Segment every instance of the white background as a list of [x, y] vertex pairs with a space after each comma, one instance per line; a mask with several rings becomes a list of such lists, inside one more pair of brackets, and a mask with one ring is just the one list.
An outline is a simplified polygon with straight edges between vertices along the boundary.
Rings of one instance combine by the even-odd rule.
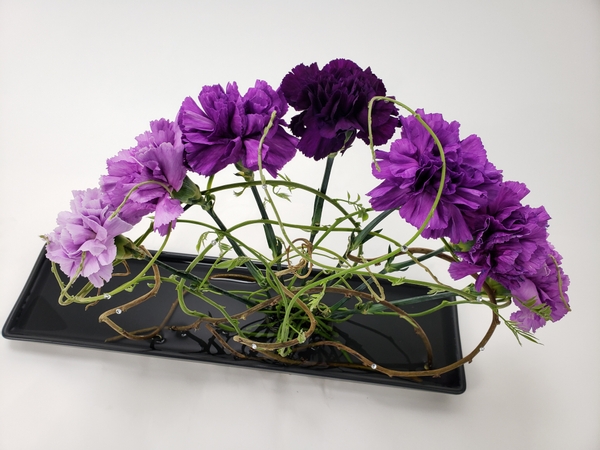
[[[545, 205], [551, 216], [551, 240], [564, 257], [564, 268], [571, 278], [572, 314], [537, 332], [544, 345], [518, 345], [508, 330], [500, 328], [475, 362], [467, 367], [467, 393], [457, 396], [48, 345], [0, 340], [0, 449], [210, 448], [353, 448], [600, 449], [600, 303], [595, 286], [598, 280], [600, 165], [598, 131], [600, 120], [600, 2], [591, 0], [405, 1], [126, 1], [60, 1], [0, 0], [0, 322], [6, 319], [43, 244], [37, 236], [54, 229], [56, 213], [68, 208], [72, 190], [95, 186], [107, 158], [134, 144], [134, 137], [147, 129], [148, 120], [174, 117], [184, 96], [196, 96], [203, 85], [237, 80], [242, 93], [259, 77], [276, 86], [294, 65], [346, 57], [372, 69], [399, 100], [461, 122], [463, 137], [476, 132], [484, 141], [490, 160], [504, 170], [505, 178], [525, 182], [532, 191], [527, 200], [534, 206]], [[345, 154], [338, 177], [363, 194], [372, 184], [363, 147], [360, 165]], [[316, 185], [322, 168], [300, 165], [293, 174]], [[470, 340], [473, 316], [461, 311], [464, 340]], [[175, 250], [184, 250], [185, 239], [175, 242]]]

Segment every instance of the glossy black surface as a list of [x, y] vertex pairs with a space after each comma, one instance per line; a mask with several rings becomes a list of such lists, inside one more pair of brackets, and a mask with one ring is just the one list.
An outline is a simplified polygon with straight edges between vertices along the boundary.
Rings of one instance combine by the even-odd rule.
[[[338, 368], [286, 366], [276, 363], [236, 358], [228, 354], [209, 331], [202, 328], [184, 335], [167, 329], [161, 333], [163, 340], [143, 341], [120, 340], [105, 342], [116, 334], [111, 328], [98, 322], [98, 316], [104, 311], [132, 300], [142, 294], [147, 287], [138, 284], [133, 294], [125, 292], [85, 310], [85, 305], [73, 304], [64, 307], [58, 304], [59, 287], [42, 252], [21, 295], [3, 328], [2, 333], [5, 338], [77, 346], [147, 355], [216, 363], [318, 376], [459, 394], [466, 390], [466, 382], [463, 366], [437, 378], [428, 377], [418, 381], [391, 377], [369, 370]], [[422, 342], [407, 323], [397, 317], [357, 315], [351, 320], [339, 324], [336, 329], [343, 342], [382, 366], [397, 370], [418, 370], [423, 368], [425, 354]], [[441, 367], [462, 358], [456, 308], [450, 307], [418, 319], [431, 341], [435, 367]], [[110, 317], [128, 331], [159, 325], [176, 298], [174, 288], [164, 282], [158, 295], [126, 313]], [[411, 285], [391, 286], [385, 286], [387, 301], [426, 294], [426, 289]], [[341, 354], [332, 348], [321, 347], [301, 354], [309, 361], [344, 360]], [[164, 254], [159, 259], [178, 269], [184, 269], [192, 258], [188, 255]], [[237, 301], [223, 296], [215, 296], [231, 315], [242, 311], [246, 308]], [[226, 290], [248, 290], [248, 283], [230, 280], [219, 280], [214, 283]], [[189, 297], [189, 306], [203, 312], [211, 311], [214, 317], [220, 317], [220, 313], [202, 301]], [[190, 324], [194, 320], [178, 308], [168, 323], [172, 325]], [[436, 305], [440, 300], [402, 307], [408, 312], [417, 312]], [[211, 260], [196, 266], [194, 273], [201, 277], [210, 266]], [[249, 349], [224, 336], [236, 350], [249, 354]], [[144, 267], [142, 261], [130, 262], [132, 274]], [[114, 277], [104, 291], [123, 282], [124, 278]], [[329, 304], [338, 301], [341, 296], [329, 295], [323, 300]], [[249, 318], [248, 323], [261, 319], [257, 313]]]

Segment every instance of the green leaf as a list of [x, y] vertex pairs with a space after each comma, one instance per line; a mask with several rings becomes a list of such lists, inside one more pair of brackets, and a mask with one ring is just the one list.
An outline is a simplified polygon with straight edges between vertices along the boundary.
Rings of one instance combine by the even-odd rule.
[[196, 251], [199, 252], [201, 247], [203, 246], [204, 242], [207, 238], [210, 233], [209, 231], [202, 233], [199, 237], [196, 247]]
[[291, 202], [291, 195], [286, 193], [280, 192], [279, 192], [274, 189], [273, 192], [275, 195], [281, 198]]
[[222, 256], [229, 252], [232, 248], [233, 247], [223, 242], [219, 242], [219, 248]]
[[310, 295], [309, 297], [310, 299], [308, 303], [309, 310], [312, 312], [320, 303], [325, 294], [326, 289], [328, 285], [323, 285], [321, 291], [315, 294]]
[[397, 278], [392, 281], [392, 286], [396, 286], [404, 284], [406, 282], [406, 278], [404, 277], [399, 277], [401, 278]]
[[215, 264], [214, 267], [217, 269], [225, 269], [229, 271], [244, 264], [249, 261], [250, 261], [250, 258], [245, 256], [239, 256], [241, 257], [234, 258], [230, 260], [225, 260]]
[[[282, 192], [282, 187], [278, 186], [274, 186], [272, 189], [273, 194], [281, 198], [291, 202], [291, 197], [292, 189], [288, 187], [284, 187], [290, 193]], [[290, 180], [285, 180], [288, 181]]]
[[523, 305], [525, 307], [545, 320], [548, 321], [552, 320], [551, 315], [552, 311], [549, 305], [545, 304], [536, 304], [538, 298], [534, 297], [529, 300], [525, 302], [521, 302]]
[[351, 244], [349, 250], [352, 251], [358, 248], [361, 244], [365, 242], [373, 236], [368, 236], [374, 228], [383, 220], [395, 210], [391, 209], [381, 213], [376, 217], [362, 230], [358, 234]]
[[364, 238], [362, 243], [364, 244], [365, 243], [374, 237], [375, 237], [375, 233], [376, 234], [382, 233], [380, 232], [384, 230], [383, 229], [382, 227], [381, 229], [375, 230], [371, 232], [373, 234], [369, 234]]
[[535, 337], [532, 333], [521, 330], [516, 322], [504, 319], [501, 315], [497, 315], [502, 319], [506, 325], [514, 335], [520, 345], [522, 345], [520, 338], [523, 338], [533, 343], [541, 345], [537, 337]]
[[306, 340], [306, 336], [304, 331], [300, 331], [297, 338], [299, 343], [301, 344], [305, 342]]
[[[292, 181], [289, 177], [282, 173], [279, 173], [278, 176], [278, 178], [280, 178], [285, 181], [291, 183]], [[291, 192], [293, 189], [297, 189], [294, 187], [287, 187]]]
[[242, 190], [238, 191], [233, 191], [234, 196], [239, 197], [244, 193], [247, 188], [247, 186], [244, 186]]
[[442, 287], [430, 287], [429, 292], [428, 290], [427, 294], [434, 294], [444, 292], [446, 292], [446, 289]]
[[285, 347], [287, 348], [281, 348], [277, 350], [277, 352], [280, 356], [285, 357], [292, 353], [292, 350], [293, 349]]

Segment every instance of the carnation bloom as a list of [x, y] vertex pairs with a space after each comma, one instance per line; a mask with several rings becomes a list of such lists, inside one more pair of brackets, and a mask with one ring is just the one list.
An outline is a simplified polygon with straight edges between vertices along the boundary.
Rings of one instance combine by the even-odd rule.
[[[570, 309], [568, 305], [569, 299], [566, 293], [569, 285], [569, 278], [559, 266], [562, 258], [550, 245], [551, 250], [544, 263], [533, 276], [527, 278], [520, 283], [519, 287], [512, 290], [513, 300], [520, 310], [511, 314], [510, 319], [516, 322], [523, 331], [535, 331], [540, 327], [544, 326], [547, 320], [557, 321], [563, 317]], [[532, 300], [532, 304], [524, 305]]]
[[451, 264], [449, 270], [452, 277], [458, 279], [479, 272], [475, 285], [476, 289], [480, 291], [487, 277], [494, 279], [510, 290], [521, 287], [522, 283], [526, 278], [535, 276], [546, 263], [550, 249], [547, 239], [547, 230], [549, 216], [543, 207], [533, 208], [520, 204], [529, 191], [524, 184], [516, 182], [503, 182], [497, 194], [485, 208], [466, 218], [473, 232], [474, 237], [471, 248], [467, 251], [456, 252], [463, 260]]
[[107, 161], [108, 175], [102, 176], [100, 182], [102, 190], [107, 193], [113, 207], [118, 208], [125, 198], [134, 187], [143, 182], [154, 181], [163, 184], [151, 183], [141, 186], [133, 192], [119, 213], [120, 217], [132, 225], [137, 223], [147, 214], [155, 212], [154, 229], [164, 236], [170, 227], [175, 227], [176, 220], [183, 211], [180, 201], [172, 198], [167, 188], [176, 191], [181, 189], [187, 171], [183, 162], [183, 146], [179, 129], [175, 123], [165, 119], [150, 122], [150, 130], [136, 137], [138, 143], [136, 147], [123, 150]]
[[[386, 96], [386, 90], [383, 82], [372, 73], [370, 68], [364, 70], [350, 60], [337, 59], [330, 62], [320, 70], [315, 62], [309, 66], [300, 64], [284, 77], [281, 88], [289, 104], [301, 113], [292, 118], [290, 128], [295, 135], [301, 137], [298, 148], [303, 154], [316, 160], [324, 158], [330, 154], [348, 148], [357, 136], [365, 142], [369, 144], [368, 129], [368, 103], [375, 96]], [[398, 111], [392, 103], [378, 101], [372, 106], [372, 126], [374, 145], [383, 145], [391, 138], [398, 123], [397, 118]]]
[[180, 109], [178, 122], [183, 134], [186, 161], [194, 172], [207, 176], [213, 175], [229, 165], [240, 162], [249, 170], [259, 170], [259, 144], [264, 132], [270, 121], [272, 113], [276, 113], [275, 119], [263, 143], [261, 150], [262, 166], [275, 178], [279, 170], [295, 156], [297, 139], [287, 133], [283, 127], [285, 123], [282, 118], [287, 111], [288, 106], [281, 92], [275, 91], [265, 81], [257, 80], [254, 87], [249, 89], [243, 97], [239, 94], [237, 83], [229, 83], [225, 91], [220, 85], [204, 86], [199, 95], [200, 107], [190, 96], [184, 100]]
[[84, 255], [83, 266], [80, 274], [89, 279], [95, 287], [100, 287], [111, 278], [113, 270], [113, 262], [118, 252], [114, 242], [115, 237], [129, 230], [132, 226], [118, 217], [110, 218], [114, 210], [105, 194], [99, 188], [83, 191], [73, 191], [74, 198], [71, 202], [71, 211], [66, 211], [59, 213], [57, 220], [58, 227], [46, 236], [47, 240], [46, 254], [48, 259], [59, 264], [62, 271], [71, 278], [77, 275]]
[[[461, 141], [459, 137], [460, 124], [456, 121], [449, 123], [444, 120], [441, 114], [424, 114], [423, 110], [416, 111], [431, 128], [441, 142], [446, 161], [446, 176], [441, 197], [433, 216], [422, 234], [426, 238], [449, 237], [452, 242], [457, 243], [472, 240], [472, 232], [465, 220], [465, 213], [478, 210], [487, 204], [489, 198], [494, 196], [502, 179], [501, 172], [487, 160], [486, 152], [478, 136], [472, 135]], [[401, 138], [393, 142], [389, 152], [376, 151], [380, 172], [373, 164], [373, 176], [385, 181], [368, 193], [372, 207], [377, 211], [400, 208], [399, 214], [412, 225], [419, 227], [424, 223], [434, 203], [441, 182], [442, 162], [438, 148], [432, 136], [414, 116], [401, 117], [402, 131]]]

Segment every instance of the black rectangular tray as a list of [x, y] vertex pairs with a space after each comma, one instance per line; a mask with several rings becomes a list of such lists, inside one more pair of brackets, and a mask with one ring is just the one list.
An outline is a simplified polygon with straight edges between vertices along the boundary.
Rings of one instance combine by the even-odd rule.
[[[145, 292], [149, 287], [139, 284], [133, 293], [124, 292], [87, 309], [81, 303], [61, 307], [57, 301], [60, 290], [43, 249], [20, 296], [2, 330], [2, 335], [9, 339], [68, 345], [90, 348], [270, 370], [403, 387], [455, 394], [462, 394], [466, 388], [465, 372], [462, 366], [438, 377], [425, 377], [420, 380], [393, 378], [375, 371], [336, 367], [309, 367], [284, 365], [280, 363], [237, 358], [228, 353], [209, 331], [202, 328], [186, 333], [164, 329], [159, 339], [136, 341], [123, 339], [111, 340], [116, 334], [108, 325], [98, 322], [98, 317], [102, 312], [132, 300]], [[424, 350], [423, 343], [404, 320], [390, 316], [356, 315], [351, 319], [335, 326], [342, 341], [381, 366], [396, 370], [422, 370]], [[443, 367], [462, 358], [457, 312], [455, 307], [446, 307], [434, 313], [417, 319], [431, 341], [434, 367]], [[173, 286], [163, 283], [157, 296], [123, 314], [110, 317], [128, 331], [159, 325], [177, 297]], [[384, 285], [387, 301], [426, 294], [427, 288], [405, 284], [397, 286]], [[194, 256], [171, 253], [162, 253], [160, 260], [183, 271]], [[306, 358], [313, 361], [331, 360], [333, 352], [340, 352], [328, 346], [306, 352]], [[242, 311], [247, 308], [236, 300], [221, 296], [215, 296], [231, 315]], [[243, 290], [248, 288], [247, 282], [225, 279], [213, 281], [225, 290]], [[195, 320], [177, 308], [170, 320], [169, 325], [185, 325]], [[198, 299], [190, 298], [189, 306], [220, 318], [220, 313]], [[440, 300], [402, 307], [407, 312], [417, 312], [436, 306]], [[202, 278], [214, 260], [209, 259], [197, 265], [193, 273]], [[130, 260], [131, 273], [135, 274], [145, 266], [144, 261]], [[115, 277], [103, 288], [107, 291], [124, 282], [127, 278]], [[224, 336], [230, 346], [247, 354], [249, 349]], [[331, 304], [339, 300], [339, 296], [327, 294], [323, 301]], [[71, 292], [76, 292], [83, 282], [78, 281]], [[234, 269], [231, 273], [245, 273], [244, 269]]]

